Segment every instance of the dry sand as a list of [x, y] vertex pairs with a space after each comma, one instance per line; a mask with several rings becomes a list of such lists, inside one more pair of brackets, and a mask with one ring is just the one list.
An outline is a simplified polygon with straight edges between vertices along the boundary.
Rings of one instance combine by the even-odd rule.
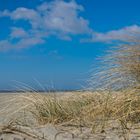
[[[18, 125], [10, 124], [12, 119], [14, 119], [14, 115], [7, 115], [2, 113], [9, 109], [13, 112], [16, 111], [13, 109], [17, 107], [17, 106], [13, 104], [8, 105], [8, 102], [12, 101], [15, 96], [18, 96], [18, 94], [10, 93], [6, 93], [2, 94], [1, 92], [0, 97], [0, 110], [2, 110], [0, 114], [0, 125], [1, 127], [0, 140], [140, 140], [140, 124], [138, 124], [131, 126], [126, 130], [122, 130], [122, 128], [114, 121], [110, 121], [110, 125], [102, 132], [98, 131], [94, 133], [92, 133], [92, 129], [91, 128], [70, 126], [68, 124], [64, 126], [63, 124], [61, 125], [46, 124], [45, 126], [30, 125], [30, 127], [26, 126], [22, 126]], [[31, 124], [35, 123], [35, 121], [30, 115], [29, 120]], [[69, 93], [65, 95], [68, 97]], [[21, 119], [22, 121], [22, 118], [18, 118]]]

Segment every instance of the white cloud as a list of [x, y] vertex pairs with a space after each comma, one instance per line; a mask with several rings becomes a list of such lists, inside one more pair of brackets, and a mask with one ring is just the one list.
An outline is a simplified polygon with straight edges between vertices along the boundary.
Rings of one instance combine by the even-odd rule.
[[[22, 27], [9, 27], [11, 28], [11, 32], [9, 36], [4, 40], [0, 40], [0, 47], [8, 44], [9, 48], [17, 47], [22, 48], [24, 47], [37, 45], [41, 43], [44, 43], [48, 36], [55, 36], [61, 39], [66, 40], [71, 40], [71, 36], [73, 35], [86, 34], [90, 34], [92, 30], [89, 27], [89, 22], [78, 13], [83, 12], [84, 8], [80, 5], [79, 5], [73, 0], [69, 2], [68, 2], [61, 0], [56, 0], [49, 2], [45, 2], [39, 6], [34, 9], [29, 9], [24, 7], [20, 7], [16, 9], [13, 11], [5, 10], [0, 12], [0, 17], [8, 17], [14, 22], [12, 23], [16, 23], [16, 21], [23, 20], [31, 25], [30, 29], [26, 30]], [[18, 39], [17, 43], [13, 45], [13, 40], [16, 40], [14, 39]], [[8, 40], [8, 41], [5, 42], [5, 40]]]
[[23, 38], [28, 37], [28, 33], [22, 28], [13, 27], [11, 30], [11, 32], [10, 37], [13, 38]]
[[124, 28], [116, 30], [112, 30], [105, 33], [101, 33], [99, 32], [93, 33], [93, 35], [91, 41], [96, 42], [106, 42], [121, 41], [128, 42], [133, 40], [134, 39], [135, 39], [140, 36], [140, 26], [136, 25], [131, 25], [133, 26], [128, 26]]
[[59, 31], [64, 33], [68, 33], [77, 34], [87, 33], [91, 31], [89, 27], [88, 26], [88, 20], [84, 19], [83, 17], [79, 16], [79, 12], [82, 11], [83, 11], [83, 7], [80, 5], [76, 4], [76, 2], [72, 1], [71, 2], [57, 1], [58, 0], [48, 3], [44, 3], [41, 5], [36, 8], [38, 9], [29, 9], [21, 7], [16, 9], [16, 10], [11, 12], [7, 10], [3, 10], [5, 11], [1, 12], [1, 16], [9, 16], [11, 19], [16, 20], [26, 20], [30, 22], [32, 26], [33, 27], [40, 28], [52, 31]]
[[44, 40], [40, 38], [32, 37], [33, 38], [29, 37], [31, 38], [24, 38], [20, 40], [17, 44], [15, 44], [14, 48], [20, 48], [18, 49], [23, 48], [32, 47], [36, 45], [37, 44], [43, 44], [44, 42]]
[[33, 27], [39, 26], [41, 19], [40, 15], [36, 10], [32, 9], [25, 8], [23, 7], [19, 7], [21, 8], [17, 8], [17, 9], [13, 11], [5, 10], [2, 12], [0, 12], [0, 16], [2, 16], [0, 17], [5, 16], [9, 17], [13, 20], [25, 20], [29, 22], [32, 26]]
[[27, 38], [19, 40], [17, 43], [15, 43], [10, 40], [1, 40], [0, 43], [0, 51], [14, 50], [26, 48], [32, 47], [36, 45], [37, 44], [43, 44], [44, 42], [44, 40], [37, 38]]
[[[127, 42], [139, 36], [140, 32], [140, 26], [136, 25], [128, 26], [127, 27], [116, 30], [112, 30], [104, 33], [100, 32], [94, 32], [92, 31], [94, 30], [89, 27], [89, 21], [80, 15], [80, 13], [84, 11], [84, 7], [78, 4], [73, 0], [72, 0], [68, 2], [61, 0], [54, 0], [50, 2], [44, 2], [40, 5], [35, 8], [36, 9], [31, 9], [23, 7], [20, 7], [12, 11], [7, 10], [1, 11], [0, 12], [0, 17], [9, 17], [15, 26], [13, 27], [9, 27], [11, 30], [10, 34], [4, 40], [0, 40], [0, 50], [14, 49], [19, 48], [26, 48], [35, 46], [41, 44], [45, 43], [48, 37], [53, 36], [63, 40], [71, 40], [73, 35], [82, 35], [93, 36], [87, 41], [92, 42], [98, 42], [111, 43], [115, 41], [125, 41]], [[30, 24], [30, 27], [26, 30], [23, 25], [23, 27], [16, 27], [16, 22], [22, 20], [26, 21], [24, 23]]]
[[79, 16], [79, 12], [82, 11], [83, 11], [83, 7], [81, 5], [77, 5], [74, 1], [67, 3], [63, 1], [53, 1], [55, 2], [51, 2], [48, 6], [48, 3], [44, 3], [40, 6], [38, 8], [39, 12], [42, 13], [43, 17], [43, 21], [44, 25], [45, 28], [50, 30], [51, 31], [62, 32], [60, 33], [67, 34], [79, 34], [90, 33], [91, 30], [90, 29], [88, 26], [89, 22], [85, 19], [83, 17]]

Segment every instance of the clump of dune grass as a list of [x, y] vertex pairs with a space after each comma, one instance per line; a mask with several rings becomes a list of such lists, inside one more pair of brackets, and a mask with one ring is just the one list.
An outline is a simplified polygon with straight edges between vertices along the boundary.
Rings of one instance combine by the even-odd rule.
[[[9, 108], [14, 108], [9, 110], [9, 115], [8, 115], [8, 107], [5, 113], [0, 111], [3, 115], [7, 114], [6, 116], [9, 117], [14, 118], [13, 124], [22, 125], [28, 124], [30, 126], [31, 120], [36, 120], [35, 125], [44, 125], [50, 123], [57, 125], [69, 126], [81, 128], [84, 127], [91, 127], [93, 132], [99, 131], [100, 132], [104, 132], [108, 127], [112, 127], [116, 121], [125, 133], [129, 129], [130, 124], [132, 125], [136, 124], [140, 122], [140, 99], [139, 90], [135, 89], [127, 89], [123, 91], [118, 91], [110, 92], [112, 91], [90, 92], [81, 92], [65, 93], [57, 95], [58, 94], [46, 94], [33, 92], [29, 93], [25, 93], [14, 96], [14, 102], [11, 102]], [[30, 117], [26, 117], [27, 114]]]
[[111, 121], [116, 121], [125, 127], [126, 130], [128, 124], [132, 124], [139, 123], [140, 119], [140, 96], [138, 91], [136, 90], [126, 90], [122, 92], [117, 92], [113, 93], [109, 92], [103, 92], [87, 93], [72, 93], [68, 95], [63, 95], [59, 97], [59, 95], [56, 96], [40, 94], [36, 94], [22, 95], [22, 100], [28, 104], [28, 106], [27, 111], [28, 111], [33, 114], [33, 115], [39, 124], [44, 124], [51, 123], [55, 124], [77, 126], [82, 127], [86, 126], [88, 127], [92, 127], [93, 131], [99, 127], [99, 131], [103, 131], [108, 126]]
[[[83, 107], [90, 104], [93, 100], [91, 95], [78, 94], [78, 93], [67, 95], [62, 95], [48, 94], [44, 94], [33, 93], [29, 94], [25, 94], [20, 96], [19, 98], [23, 100], [26, 104], [27, 105], [28, 103], [28, 106], [27, 111], [31, 112], [34, 117], [35, 117], [39, 124], [43, 124], [50, 123], [59, 124], [65, 122], [74, 122], [78, 121], [79, 116], [81, 113]], [[79, 95], [74, 95], [77, 94]]]
[[128, 88], [128, 87], [132, 88], [137, 87], [140, 85], [140, 43], [138, 38], [134, 39], [130, 39], [129, 42], [122, 43], [117, 46], [113, 47], [112, 47], [107, 51], [105, 56], [101, 58], [98, 59], [100, 60], [99, 62], [100, 64], [98, 68], [95, 68], [91, 75], [89, 82], [90, 84], [90, 88], [95, 89], [109, 89], [109, 88], [117, 90], [124, 89]]
[[[113, 91], [117, 91], [117, 94], [111, 95], [107, 101], [103, 101], [101, 106], [95, 106], [97, 107], [91, 109], [91, 111], [93, 115], [91, 116], [97, 116], [91, 118], [100, 118], [100, 115], [103, 119], [106, 117], [110, 119], [112, 118], [119, 121], [123, 126], [127, 127], [126, 123], [139, 123], [140, 121], [140, 44], [138, 36], [134, 38], [129, 38], [127, 44], [126, 42], [115, 47], [113, 47], [108, 51], [106, 56], [100, 59], [101, 61], [102, 67], [100, 64], [100, 67], [93, 71], [93, 73], [89, 81], [91, 90], [92, 89], [99, 89]], [[104, 108], [106, 108], [106, 111], [104, 111]], [[99, 111], [94, 111], [97, 110]]]

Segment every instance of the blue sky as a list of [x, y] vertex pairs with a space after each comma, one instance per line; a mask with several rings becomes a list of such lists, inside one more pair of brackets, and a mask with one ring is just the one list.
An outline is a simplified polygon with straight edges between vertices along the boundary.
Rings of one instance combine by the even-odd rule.
[[11, 0], [0, 0], [0, 66], [0, 89], [12, 89], [22, 84], [18, 82], [22, 82], [36, 88], [40, 88], [38, 81], [42, 84], [42, 86], [49, 89], [51, 86], [57, 89], [79, 89], [83, 86], [85, 86], [86, 80], [90, 76], [89, 72], [92, 67], [96, 67], [98, 64], [96, 58], [105, 54], [105, 52], [109, 47], [114, 45], [114, 42], [120, 41], [127, 42], [129, 37], [131, 37], [137, 33], [140, 33], [140, 28], [139, 24], [140, 20], [140, 7], [139, 9], [140, 1], [138, 0], [115, 0], [117, 1], [109, 0]]

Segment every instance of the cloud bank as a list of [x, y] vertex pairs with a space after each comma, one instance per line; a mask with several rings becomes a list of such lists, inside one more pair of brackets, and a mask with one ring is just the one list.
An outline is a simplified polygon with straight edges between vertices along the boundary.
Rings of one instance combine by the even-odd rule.
[[139, 36], [140, 38], [140, 26], [136, 25], [131, 25], [133, 26], [128, 26], [121, 29], [116, 30], [112, 30], [105, 33], [101, 33], [97, 32], [92, 34], [92, 39], [89, 41], [93, 42], [97, 42], [112, 43], [114, 41], [118, 41], [127, 42], [132, 41], [138, 38]]
[[[136, 25], [127, 26], [123, 28], [116, 30], [112, 30], [104, 33], [95, 31], [95, 29], [90, 28], [89, 25], [89, 21], [82, 16], [81, 17], [80, 13], [85, 11], [83, 6], [78, 4], [73, 0], [68, 2], [61, 0], [53, 0], [55, 1], [48, 2], [44, 2], [40, 5], [35, 8], [36, 9], [31, 9], [23, 7], [20, 7], [12, 11], [10, 11], [6, 9], [4, 11], [0, 11], [0, 18], [4, 17], [8, 17], [11, 21], [13, 23], [15, 23], [15, 26], [9, 27], [10, 29], [10, 33], [5, 40], [0, 40], [0, 51], [15, 49], [27, 48], [35, 46], [44, 44], [47, 40], [47, 38], [51, 36], [64, 40], [71, 40], [73, 36], [83, 35], [87, 35], [88, 39], [84, 39], [90, 43], [95, 42], [112, 43], [115, 41], [123, 41], [128, 42], [133, 39], [140, 35], [140, 26]], [[24, 21], [25, 24], [29, 25], [28, 29], [21, 25], [20, 27], [16, 25], [19, 21]]]
[[0, 17], [9, 17], [13, 22], [24, 21], [31, 26], [30, 27], [30, 28], [25, 30], [23, 27], [10, 27], [11, 31], [10, 36], [9, 34], [8, 39], [0, 41], [0, 49], [21, 48], [31, 47], [35, 45], [44, 43], [49, 36], [55, 36], [58, 38], [65, 40], [71, 40], [71, 36], [76, 35], [86, 34], [90, 34], [92, 30], [89, 27], [89, 21], [84, 18], [80, 16], [80, 12], [84, 11], [84, 8], [80, 5], [79, 5], [74, 1], [72, 1], [68, 2], [55, 0], [55, 1], [50, 2], [46, 2], [40, 5], [34, 9], [29, 9], [24, 7], [20, 7], [16, 9], [13, 11], [5, 10], [0, 12]]

